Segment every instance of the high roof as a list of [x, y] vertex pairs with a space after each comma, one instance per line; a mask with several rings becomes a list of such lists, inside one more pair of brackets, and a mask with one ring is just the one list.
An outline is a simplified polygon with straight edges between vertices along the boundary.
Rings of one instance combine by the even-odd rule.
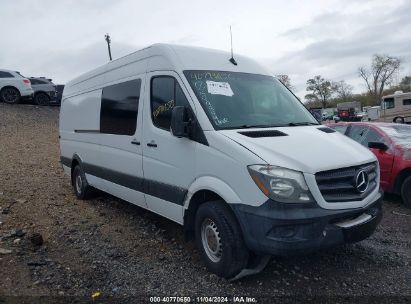
[[17, 72], [15, 70], [1, 69], [0, 70], [0, 71], [5, 72]]
[[406, 92], [398, 91], [393, 94], [389, 94], [389, 95], [382, 96], [382, 98], [386, 98], [399, 97], [406, 97], [411, 96], [411, 92]]
[[270, 75], [268, 71], [253, 60], [244, 56], [234, 54], [234, 57], [238, 65], [232, 64], [229, 60], [231, 56], [230, 52], [206, 48], [166, 44], [155, 44], [112, 61], [96, 69], [82, 75], [69, 82], [66, 86], [72, 86], [91, 78], [95, 77], [111, 70], [114, 70], [128, 64], [146, 59], [150, 59], [150, 65], [146, 69], [147, 72], [157, 70], [174, 70], [178, 72], [185, 70], [214, 70], [251, 73]]

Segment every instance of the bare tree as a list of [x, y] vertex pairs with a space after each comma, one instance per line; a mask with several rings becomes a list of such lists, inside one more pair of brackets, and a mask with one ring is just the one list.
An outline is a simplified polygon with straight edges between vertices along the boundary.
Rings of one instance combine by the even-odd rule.
[[325, 79], [319, 75], [318, 75], [313, 78], [308, 80], [307, 81], [307, 86], [306, 90], [311, 92], [312, 93], [306, 95], [306, 98], [320, 100], [323, 108], [327, 108], [327, 102], [331, 97], [333, 92], [332, 87], [332, 85], [330, 81]]
[[348, 85], [344, 80], [340, 80], [342, 81], [332, 83], [332, 88], [338, 98], [342, 100], [343, 102], [347, 102], [351, 100], [349, 99], [352, 99], [352, 95], [353, 85], [352, 87], [349, 83]]
[[375, 54], [372, 58], [371, 68], [369, 69], [361, 66], [358, 70], [359, 76], [363, 78], [366, 83], [367, 88], [369, 92], [374, 98], [374, 104], [379, 104], [385, 87], [387, 85], [389, 85], [393, 78], [394, 73], [400, 69], [401, 63], [401, 59], [397, 57], [393, 57], [388, 55]]
[[291, 85], [291, 80], [289, 76], [285, 74], [278, 74], [280, 75], [276, 75], [276, 78], [290, 90], [293, 90], [294, 88], [292, 84]]

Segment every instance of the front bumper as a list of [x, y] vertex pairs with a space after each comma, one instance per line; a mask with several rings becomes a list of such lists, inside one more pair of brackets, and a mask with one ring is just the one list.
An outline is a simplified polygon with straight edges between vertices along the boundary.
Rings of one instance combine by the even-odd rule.
[[[293, 255], [299, 255], [346, 243], [358, 242], [372, 235], [381, 219], [382, 215], [382, 194], [379, 199], [366, 207], [347, 210], [329, 210], [314, 206], [289, 205], [283, 204], [270, 200], [259, 207], [239, 204], [232, 206], [241, 226], [245, 242], [248, 248], [257, 254], [286, 256]], [[342, 224], [347, 222], [352, 224]]]

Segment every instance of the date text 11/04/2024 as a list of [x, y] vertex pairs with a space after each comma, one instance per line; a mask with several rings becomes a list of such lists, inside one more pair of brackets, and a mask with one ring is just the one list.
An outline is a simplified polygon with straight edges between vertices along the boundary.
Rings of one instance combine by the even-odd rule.
[[231, 297], [214, 297], [210, 296], [188, 297], [184, 297], [186, 296], [180, 297], [176, 296], [164, 297], [154, 296], [150, 298], [150, 302], [153, 303], [257, 303], [256, 298], [252, 297], [235, 296]]

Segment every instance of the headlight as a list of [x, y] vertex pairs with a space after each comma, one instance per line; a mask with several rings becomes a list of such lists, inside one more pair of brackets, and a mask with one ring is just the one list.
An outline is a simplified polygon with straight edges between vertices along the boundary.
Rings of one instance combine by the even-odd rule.
[[252, 178], [261, 191], [269, 198], [282, 203], [304, 203], [313, 202], [313, 199], [302, 173], [297, 171], [269, 165], [252, 165], [247, 167]]

